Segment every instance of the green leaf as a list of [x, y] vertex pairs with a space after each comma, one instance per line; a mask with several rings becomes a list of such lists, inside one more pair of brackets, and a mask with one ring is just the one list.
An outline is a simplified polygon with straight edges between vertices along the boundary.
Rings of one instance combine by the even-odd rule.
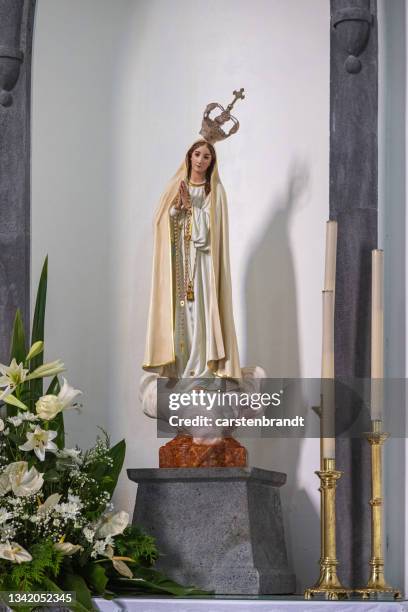
[[[107, 466], [101, 463], [102, 464], [94, 464], [92, 468], [92, 476], [95, 480], [99, 482], [104, 480], [104, 476], [106, 472], [107, 468]], [[114, 479], [110, 479], [112, 484], [113, 480]]]
[[43, 476], [45, 481], [51, 482], [55, 482], [59, 481], [61, 477], [57, 470], [52, 469], [47, 471], [46, 471]]
[[23, 440], [20, 435], [19, 435], [15, 433], [9, 433], [7, 436], [8, 439], [11, 440], [17, 445], [20, 443], [24, 443], [22, 442], [27, 440], [25, 439]]
[[[88, 456], [85, 454], [84, 458], [87, 471], [89, 476], [96, 480], [95, 486], [99, 491], [104, 490], [111, 498], [115, 489], [124, 461], [126, 450], [126, 445], [123, 439], [110, 449], [109, 447], [109, 439], [105, 431], [104, 433], [106, 438], [104, 446], [103, 458], [99, 457], [94, 457], [87, 463]], [[99, 505], [92, 509], [99, 511]], [[109, 476], [109, 481], [105, 480], [105, 476]]]
[[[91, 595], [90, 591], [83, 577], [79, 575], [75, 574], [65, 574], [61, 582], [64, 591], [75, 591], [76, 593], [77, 602], [83, 606], [89, 611], [94, 609], [92, 602]], [[70, 608], [74, 609], [71, 603]]]
[[105, 569], [102, 565], [93, 563], [84, 568], [84, 575], [89, 585], [94, 592], [99, 595], [102, 595], [105, 591], [106, 586], [108, 582], [108, 578], [106, 574]]
[[117, 484], [118, 479], [124, 462], [126, 450], [126, 444], [124, 439], [111, 448], [110, 447], [108, 454], [113, 460], [113, 465], [109, 472], [109, 476], [111, 477], [112, 481], [106, 484], [106, 491], [112, 496]]
[[15, 317], [13, 326], [11, 346], [10, 357], [10, 363], [14, 357], [17, 363], [24, 362], [26, 354], [25, 337], [23, 322], [21, 316], [20, 309], [17, 309]]
[[[95, 610], [90, 597], [86, 598], [86, 602], [90, 600], [90, 606], [83, 604], [75, 588], [71, 588], [69, 579], [71, 575], [73, 578], [77, 578], [85, 584], [85, 589], [87, 589], [86, 585], [83, 580], [80, 576], [69, 574], [65, 576], [62, 589], [53, 581], [46, 576], [43, 580], [43, 586], [46, 588], [48, 592], [55, 592], [62, 593], [68, 591], [72, 591], [76, 592], [76, 602], [67, 604], [67, 607], [74, 612], [89, 612], [89, 610]], [[65, 582], [68, 577], [69, 584], [67, 587]]]
[[[0, 593], [0, 601], [4, 606], [4, 610], [7, 610], [8, 598], [6, 595], [1, 592]], [[4, 586], [5, 585], [1, 584], [1, 591], [5, 592], [4, 591]]]
[[[46, 256], [43, 266], [38, 287], [34, 314], [32, 328], [32, 332], [31, 345], [38, 341], [44, 341], [44, 326], [46, 302], [47, 288], [48, 262], [48, 256]], [[35, 396], [39, 397], [42, 395], [43, 387], [42, 379], [31, 381], [30, 388]], [[31, 364], [32, 371], [43, 364], [43, 352], [32, 359]]]
[[50, 421], [50, 429], [56, 431], [57, 431], [57, 437], [53, 440], [57, 445], [61, 451], [65, 446], [65, 434], [64, 425], [63, 412], [58, 413], [54, 419]]
[[178, 597], [208, 595], [211, 593], [188, 586], [183, 586], [165, 576], [156, 570], [128, 564], [134, 574], [135, 579], [117, 578], [110, 578], [108, 586], [116, 592], [128, 593], [137, 591], [142, 592], [169, 594]]
[[1, 400], [7, 404], [14, 406], [21, 409], [22, 410], [28, 410], [28, 406], [21, 401], [13, 395], [12, 394], [5, 397]]
[[46, 392], [46, 395], [56, 395], [59, 393], [60, 389], [60, 385], [59, 380], [57, 375], [55, 376], [54, 376]]
[[[38, 341], [44, 341], [44, 326], [46, 302], [47, 286], [48, 262], [48, 256], [46, 256], [43, 266], [37, 292], [35, 310], [33, 320], [31, 345]], [[36, 357], [36, 363], [35, 367], [37, 367], [43, 363], [42, 353]]]

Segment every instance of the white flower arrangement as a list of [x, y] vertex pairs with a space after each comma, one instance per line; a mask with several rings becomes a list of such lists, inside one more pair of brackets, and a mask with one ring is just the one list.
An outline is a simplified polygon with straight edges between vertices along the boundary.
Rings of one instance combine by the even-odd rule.
[[[71, 386], [64, 377], [60, 384], [59, 375], [66, 369], [61, 360], [42, 363], [47, 271], [47, 259], [42, 272], [36, 303], [31, 346], [27, 351], [23, 323], [17, 310], [12, 337], [10, 365], [0, 365], [0, 590], [66, 590], [67, 580], [74, 581], [77, 598], [74, 610], [80, 612], [91, 607], [91, 594], [103, 595], [108, 587], [111, 595], [124, 578], [139, 591], [144, 583], [150, 593], [157, 583], [158, 591], [179, 594], [192, 592], [166, 579], [149, 567], [158, 556], [153, 539], [134, 526], [129, 525], [129, 516], [125, 511], [114, 512], [111, 499], [125, 456], [124, 439], [111, 448], [107, 433], [85, 454], [78, 448], [66, 448], [63, 416], [65, 411], [78, 407], [76, 401], [81, 391]], [[52, 379], [44, 394], [43, 384], [46, 378]]]
[[[30, 359], [43, 351], [43, 343], [35, 342], [23, 362], [18, 362], [14, 357], [8, 367], [0, 363], [0, 376], [1, 399], [8, 409], [0, 420], [0, 434], [1, 448], [7, 448], [4, 466], [0, 470], [0, 565], [5, 562], [14, 565], [29, 564], [34, 559], [29, 549], [39, 547], [43, 541], [51, 543], [56, 555], [72, 558], [82, 554], [92, 559], [111, 560], [118, 573], [129, 578], [134, 574], [124, 562], [115, 558], [115, 537], [123, 534], [129, 523], [129, 515], [125, 512], [112, 513], [110, 500], [113, 489], [109, 471], [116, 467], [117, 476], [123, 460], [124, 443], [120, 443], [120, 454], [113, 453], [107, 440], [98, 440], [94, 448], [84, 454], [78, 448], [66, 448], [63, 444], [63, 429], [62, 412], [77, 406], [75, 400], [82, 392], [72, 387], [64, 377], [60, 389], [56, 378], [52, 391], [33, 399], [31, 381], [57, 375], [64, 370], [64, 364], [59, 360], [38, 366], [30, 372]], [[107, 486], [93, 476], [97, 471]], [[35, 531], [30, 530], [29, 524], [35, 526]], [[6, 422], [12, 430], [5, 427]], [[29, 409], [35, 407], [35, 413]]]
[[[0, 447], [2, 451], [0, 465], [0, 577], [4, 569], [10, 575], [7, 565], [21, 568], [29, 566], [47, 543], [49, 556], [51, 545], [57, 567], [67, 558], [71, 560], [68, 568], [84, 566], [84, 560], [88, 558], [93, 563], [110, 563], [115, 573], [130, 580], [134, 574], [125, 561], [135, 563], [135, 558], [115, 553], [115, 541], [129, 526], [129, 514], [123, 511], [112, 513], [111, 497], [124, 457], [124, 440], [111, 449], [107, 437], [97, 440], [95, 446], [84, 454], [80, 449], [64, 447], [63, 411], [77, 407], [76, 400], [82, 391], [72, 387], [64, 377], [60, 388], [57, 375], [65, 370], [63, 362], [58, 360], [30, 369], [30, 361], [43, 352], [43, 342], [34, 342], [24, 360], [19, 362], [13, 357], [9, 366], [0, 363], [0, 400], [4, 405], [0, 426]], [[47, 393], [43, 394], [41, 380], [49, 375], [54, 377]], [[5, 582], [0, 578], [0, 588], [18, 588], [17, 581]], [[147, 538], [150, 543], [152, 561], [156, 553], [152, 541]], [[73, 565], [73, 561], [81, 556], [81, 562]]]
[[[66, 448], [62, 442], [64, 436], [62, 414], [66, 410], [77, 407], [76, 399], [82, 392], [73, 388], [64, 377], [60, 388], [57, 375], [66, 369], [60, 360], [38, 365], [31, 371], [31, 361], [43, 352], [43, 341], [35, 341], [22, 362], [12, 357], [10, 365], [0, 364], [0, 400], [5, 404], [6, 412], [0, 420], [0, 437], [3, 467], [0, 466], [0, 560], [17, 565], [31, 562], [33, 558], [28, 549], [45, 541], [52, 544], [55, 551], [63, 557], [71, 557], [85, 553], [90, 558], [106, 557], [105, 553], [108, 545], [114, 557], [114, 536], [122, 535], [129, 522], [129, 515], [123, 511], [112, 515], [110, 500], [113, 489], [109, 471], [114, 467], [116, 455], [119, 470], [123, 460], [124, 443], [120, 443], [120, 454], [112, 453], [107, 440], [98, 440], [94, 448], [84, 455], [80, 449]], [[53, 383], [45, 395], [38, 386], [38, 400], [32, 393], [36, 387], [29, 381], [39, 381], [50, 376], [54, 377]], [[109, 486], [105, 486], [92, 475], [98, 470]], [[119, 565], [118, 570], [130, 577], [132, 571]], [[35, 525], [34, 533], [29, 527]]]

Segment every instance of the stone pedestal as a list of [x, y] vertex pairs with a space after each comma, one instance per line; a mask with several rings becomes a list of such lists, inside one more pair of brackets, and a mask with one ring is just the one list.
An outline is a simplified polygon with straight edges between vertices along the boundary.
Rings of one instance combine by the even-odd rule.
[[288, 568], [279, 489], [286, 481], [286, 474], [253, 468], [160, 468], [156, 469], [127, 469], [128, 477], [139, 485], [137, 495], [133, 521], [155, 537], [161, 556], [156, 567], [174, 580], [221, 594], [289, 594], [295, 591], [295, 578]]

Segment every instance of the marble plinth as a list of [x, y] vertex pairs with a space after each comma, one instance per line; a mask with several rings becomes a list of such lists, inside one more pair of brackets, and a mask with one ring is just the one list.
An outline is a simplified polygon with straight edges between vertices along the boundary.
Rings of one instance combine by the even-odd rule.
[[254, 468], [200, 468], [128, 469], [128, 477], [138, 484], [138, 488], [133, 521], [155, 537], [161, 556], [156, 566], [171, 578], [186, 585], [191, 585], [220, 594], [289, 594], [295, 591], [295, 578], [288, 568], [279, 489], [286, 482], [286, 474]]
[[194, 442], [192, 436], [182, 435], [180, 434], [159, 449], [159, 464], [160, 468], [165, 468], [206, 467], [246, 467], [247, 463], [247, 450], [237, 441], [231, 437], [224, 438], [223, 440], [212, 445]]

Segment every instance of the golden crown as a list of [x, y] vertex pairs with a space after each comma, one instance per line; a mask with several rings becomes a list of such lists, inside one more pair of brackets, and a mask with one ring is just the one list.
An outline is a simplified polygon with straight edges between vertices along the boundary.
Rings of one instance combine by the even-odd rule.
[[[233, 90], [234, 99], [225, 109], [218, 103], [212, 103], [208, 104], [204, 112], [200, 133], [206, 141], [212, 144], [216, 142], [227, 138], [237, 132], [239, 128], [239, 122], [230, 112], [238, 99], [244, 99], [244, 89], [242, 88], [239, 90]], [[233, 124], [228, 132], [226, 132], [222, 129], [222, 125], [228, 121], [232, 121]], [[210, 118], [210, 113], [216, 108], [220, 109], [221, 113], [213, 118]]]

